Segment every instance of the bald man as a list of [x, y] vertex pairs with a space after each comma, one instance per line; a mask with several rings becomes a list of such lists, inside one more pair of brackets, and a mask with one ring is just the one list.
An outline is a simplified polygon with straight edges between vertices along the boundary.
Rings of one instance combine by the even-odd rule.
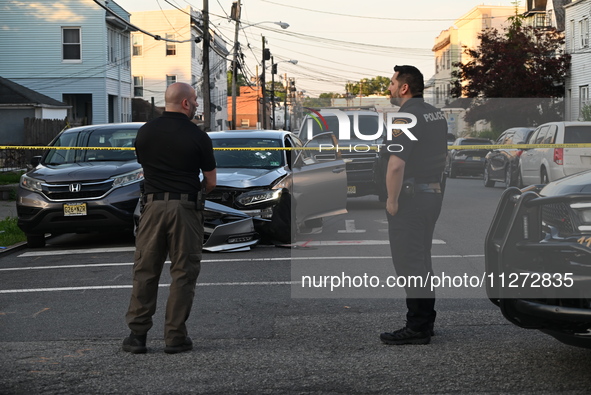
[[[147, 353], [146, 341], [148, 332], [152, 326], [152, 317], [156, 311], [158, 284], [165, 260], [170, 255], [171, 283], [166, 307], [164, 334], [165, 345], [164, 352], [172, 354], [191, 350], [193, 346], [186, 325], [192, 306], [197, 278], [199, 273], [203, 241], [203, 215], [204, 195], [216, 186], [216, 167], [211, 140], [208, 135], [192, 122], [198, 104], [195, 90], [190, 85], [183, 83], [173, 83], [167, 89], [165, 95], [165, 111], [161, 117], [148, 122], [139, 129], [135, 143], [137, 159], [144, 171], [142, 200], [143, 206], [137, 231], [133, 273], [133, 287], [126, 320], [131, 333], [124, 339], [122, 349], [129, 353]], [[205, 177], [200, 181], [201, 171]]]

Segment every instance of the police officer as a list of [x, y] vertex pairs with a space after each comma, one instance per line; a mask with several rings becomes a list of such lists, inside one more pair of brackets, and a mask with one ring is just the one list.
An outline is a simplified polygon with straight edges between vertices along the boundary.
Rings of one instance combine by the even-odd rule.
[[185, 324], [191, 311], [200, 264], [203, 240], [203, 210], [204, 198], [199, 175], [203, 171], [206, 193], [216, 186], [216, 166], [211, 140], [208, 135], [192, 122], [197, 106], [196, 91], [187, 83], [170, 84], [165, 93], [165, 111], [162, 116], [145, 124], [139, 129], [135, 143], [137, 157], [144, 170], [143, 207], [136, 237], [136, 248], [133, 271], [133, 288], [126, 319], [131, 332], [123, 342], [122, 350], [133, 353], [146, 353], [146, 334], [152, 326], [152, 317], [156, 310], [158, 283], [166, 257], [170, 256], [171, 283], [166, 307], [164, 335], [165, 345], [164, 352], [172, 354], [191, 350], [193, 346]]
[[[415, 66], [394, 66], [394, 73], [389, 88], [392, 104], [400, 106], [399, 114], [393, 123], [403, 124], [407, 123], [412, 124], [416, 120], [416, 125], [407, 127], [416, 140], [401, 130], [394, 130], [391, 143], [400, 145], [404, 148], [391, 153], [387, 152], [386, 185], [388, 196], [386, 205], [391, 252], [396, 273], [399, 277], [414, 278], [418, 276], [426, 280], [432, 269], [431, 255], [432, 239], [435, 225], [441, 210], [443, 193], [441, 182], [444, 169], [447, 150], [447, 123], [441, 111], [425, 102], [423, 98], [424, 82], [423, 75]], [[383, 343], [392, 345], [413, 344], [426, 344], [430, 342], [436, 317], [435, 304], [435, 295], [428, 285], [407, 281], [406, 292], [407, 313], [405, 326], [397, 331], [381, 333], [380, 338]]]

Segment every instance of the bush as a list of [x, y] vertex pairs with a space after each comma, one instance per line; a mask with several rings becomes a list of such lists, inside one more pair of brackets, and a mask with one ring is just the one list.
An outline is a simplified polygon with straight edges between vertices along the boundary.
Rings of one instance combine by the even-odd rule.
[[26, 237], [24, 233], [18, 228], [17, 223], [17, 218], [6, 217], [4, 220], [0, 220], [0, 247], [6, 247], [22, 242], [26, 241]]

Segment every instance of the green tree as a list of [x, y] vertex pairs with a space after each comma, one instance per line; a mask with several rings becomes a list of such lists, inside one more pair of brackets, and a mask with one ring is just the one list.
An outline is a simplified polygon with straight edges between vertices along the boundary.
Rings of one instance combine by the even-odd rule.
[[354, 95], [359, 95], [360, 93], [365, 96], [370, 95], [381, 95], [385, 96], [388, 95], [388, 87], [390, 83], [390, 78], [381, 76], [378, 76], [374, 78], [364, 78], [359, 81], [346, 84], [345, 88], [348, 93]]
[[488, 29], [479, 34], [480, 44], [476, 49], [464, 49], [471, 59], [465, 63], [458, 62], [453, 65], [459, 68], [451, 74], [455, 79], [452, 90], [452, 96], [474, 98], [467, 112], [466, 121], [472, 124], [479, 120], [490, 121], [494, 130], [503, 130], [509, 127], [533, 125], [561, 118], [562, 106], [561, 100], [555, 100], [564, 96], [564, 84], [570, 61], [570, 55], [563, 53], [564, 35], [554, 29], [538, 29], [523, 25], [523, 18], [517, 14], [509, 19], [511, 25], [502, 33], [495, 29]]
[[[246, 79], [244, 75], [239, 73], [237, 74], [236, 87], [236, 92], [237, 96], [240, 96], [240, 87], [243, 86], [247, 86], [248, 84]], [[228, 70], [227, 75], [227, 96], [232, 96], [232, 72]]]

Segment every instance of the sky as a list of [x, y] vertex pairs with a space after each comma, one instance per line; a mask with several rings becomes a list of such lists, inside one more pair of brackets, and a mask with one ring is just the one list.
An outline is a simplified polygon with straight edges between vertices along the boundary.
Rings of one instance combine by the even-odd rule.
[[[390, 77], [396, 64], [411, 64], [417, 66], [428, 80], [434, 73], [434, 54], [431, 49], [437, 36], [454, 24], [454, 21], [478, 5], [512, 6], [513, 0], [493, 0], [486, 2], [479, 0], [416, 0], [412, 1], [372, 0], [298, 0], [242, 0], [241, 26], [253, 25], [242, 29], [238, 40], [244, 53], [248, 77], [255, 76], [260, 68], [263, 36], [278, 68], [278, 74], [296, 79], [297, 89], [305, 91], [306, 96], [315, 97], [324, 92], [345, 93], [346, 82], [356, 82], [362, 79], [383, 76]], [[202, 11], [205, 1], [209, 1], [211, 25], [227, 43], [228, 51], [232, 49], [235, 23], [228, 18], [233, 1], [229, 0], [114, 0], [128, 12], [179, 8], [190, 6]], [[271, 22], [288, 22], [289, 28], [284, 30]], [[288, 60], [298, 60], [295, 66]]]

